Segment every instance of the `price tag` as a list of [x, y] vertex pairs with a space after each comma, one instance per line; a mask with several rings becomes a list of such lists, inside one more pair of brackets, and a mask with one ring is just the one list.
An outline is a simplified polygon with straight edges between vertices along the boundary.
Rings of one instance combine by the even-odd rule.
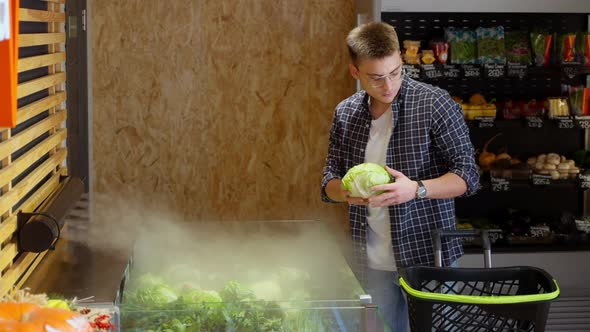
[[557, 127], [561, 129], [573, 129], [574, 127], [574, 122], [572, 118], [570, 117], [558, 117], [554, 118], [557, 124]]
[[581, 118], [576, 117], [576, 123], [578, 128], [583, 129], [589, 129], [590, 127], [590, 118], [587, 117]]
[[507, 67], [507, 76], [510, 77], [516, 77], [520, 79], [523, 79], [526, 75], [528, 70], [528, 66], [524, 64], [509, 63]]
[[475, 117], [474, 120], [476, 121], [478, 129], [479, 128], [493, 128], [494, 126], [494, 120], [496, 120], [492, 117]]
[[447, 64], [443, 65], [443, 76], [446, 78], [454, 79], [458, 79], [460, 76], [460, 69], [455, 65], [445, 65]]
[[563, 65], [562, 68], [562, 72], [563, 76], [568, 77], [566, 78], [572, 79], [577, 76], [580, 72], [580, 66], [578, 65]]
[[499, 192], [505, 191], [509, 191], [510, 189], [510, 182], [506, 179], [501, 178], [491, 177], [491, 181], [492, 191]]
[[485, 77], [489, 79], [496, 79], [503, 78], [505, 75], [505, 65], [499, 64], [485, 64], [484, 67]]
[[551, 176], [545, 175], [533, 174], [532, 177], [532, 181], [533, 185], [540, 185], [538, 186], [550, 185], [551, 183]]
[[416, 65], [404, 65], [405, 72], [406, 73], [404, 74], [413, 79], [420, 79], [420, 67]]
[[466, 65], [462, 65], [463, 72], [463, 76], [466, 78], [480, 78], [481, 76], [481, 67], [477, 65], [465, 64]]
[[586, 175], [580, 174], [579, 177], [579, 187], [583, 189], [590, 189], [590, 175]]
[[541, 118], [537, 117], [527, 117], [526, 120], [526, 126], [529, 128], [542, 128], [543, 126], [543, 121]]
[[494, 243], [498, 241], [498, 240], [502, 238], [502, 231], [498, 229], [491, 229], [489, 230], [488, 231], [488, 235], [490, 239], [491, 242]]
[[436, 66], [432, 64], [423, 64], [422, 67], [422, 74], [423, 78], [428, 80], [437, 79], [443, 77], [443, 72], [441, 68]]

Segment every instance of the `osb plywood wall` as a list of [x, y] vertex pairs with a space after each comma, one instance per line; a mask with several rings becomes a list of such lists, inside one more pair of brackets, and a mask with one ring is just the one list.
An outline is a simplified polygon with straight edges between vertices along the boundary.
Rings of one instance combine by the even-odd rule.
[[347, 71], [348, 60], [343, 38], [354, 25], [353, 0], [269, 0], [251, 1], [229, 0], [210, 1], [103, 0], [91, 2], [93, 89], [94, 190], [102, 194], [113, 192], [148, 201], [157, 200], [174, 208], [186, 218], [195, 220], [332, 219], [346, 219], [346, 207], [321, 203], [319, 189], [333, 111], [337, 103], [354, 92], [355, 86]]

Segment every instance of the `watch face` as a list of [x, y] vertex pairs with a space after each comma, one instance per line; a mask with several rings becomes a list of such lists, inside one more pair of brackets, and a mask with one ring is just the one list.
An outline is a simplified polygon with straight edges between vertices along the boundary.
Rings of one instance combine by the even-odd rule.
[[426, 196], [426, 188], [424, 186], [420, 186], [418, 189], [418, 190], [417, 194], [419, 198], [425, 198]]

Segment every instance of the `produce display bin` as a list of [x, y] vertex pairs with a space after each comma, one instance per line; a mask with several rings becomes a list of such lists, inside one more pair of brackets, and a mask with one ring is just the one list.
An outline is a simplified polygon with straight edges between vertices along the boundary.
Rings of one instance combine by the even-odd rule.
[[235, 222], [183, 224], [156, 231], [149, 230], [139, 235], [134, 250], [133, 260], [119, 306], [121, 331], [163, 331], [170, 332], [205, 331], [386, 331], [382, 320], [344, 258], [342, 247], [335, 239], [334, 232], [320, 222], [306, 221], [266, 221], [262, 222]]

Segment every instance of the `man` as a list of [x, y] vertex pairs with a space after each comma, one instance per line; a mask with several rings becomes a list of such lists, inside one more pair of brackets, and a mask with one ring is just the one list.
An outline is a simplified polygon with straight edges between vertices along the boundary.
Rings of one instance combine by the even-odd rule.
[[[397, 269], [414, 265], [434, 265], [434, 255], [430, 232], [434, 229], [455, 229], [454, 197], [476, 193], [479, 179], [472, 146], [460, 106], [442, 89], [418, 82], [404, 75], [398, 38], [393, 27], [384, 23], [369, 23], [355, 28], [349, 34], [346, 40], [351, 58], [350, 73], [361, 85], [363, 89], [340, 103], [336, 108], [331, 130], [328, 153], [322, 179], [322, 199], [327, 202], [348, 202], [351, 233], [355, 255], [354, 271], [380, 308], [385, 320], [395, 332], [408, 330], [407, 304], [398, 283]], [[341, 179], [350, 168], [364, 162], [373, 162], [386, 166], [387, 171], [395, 178], [395, 182], [373, 187], [374, 192], [383, 192], [368, 199], [353, 197], [341, 187]], [[451, 265], [464, 253], [459, 239], [443, 241], [443, 261], [445, 266]]]

